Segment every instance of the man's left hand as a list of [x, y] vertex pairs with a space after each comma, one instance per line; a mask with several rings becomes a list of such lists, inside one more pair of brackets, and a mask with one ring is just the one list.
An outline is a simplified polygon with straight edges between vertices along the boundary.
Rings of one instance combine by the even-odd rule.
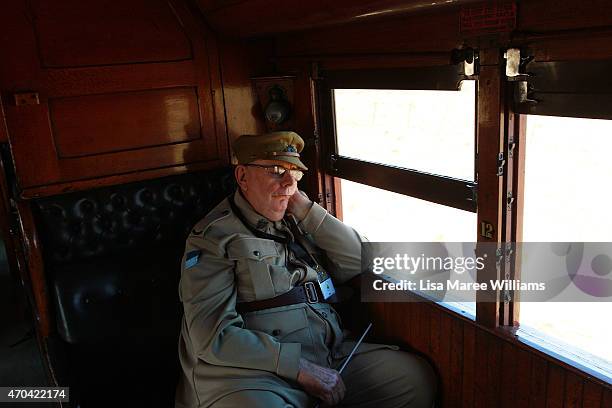
[[300, 222], [305, 218], [313, 204], [313, 203], [304, 192], [298, 190], [290, 197], [287, 208], [287, 212], [293, 214]]

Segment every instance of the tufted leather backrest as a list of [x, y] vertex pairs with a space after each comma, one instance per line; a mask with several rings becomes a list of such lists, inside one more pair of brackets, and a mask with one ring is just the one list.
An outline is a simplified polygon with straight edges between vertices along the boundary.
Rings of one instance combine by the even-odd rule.
[[176, 344], [181, 313], [177, 293], [177, 285], [180, 275], [180, 261], [186, 238], [192, 226], [236, 187], [230, 169], [180, 175], [39, 199], [34, 203], [34, 212], [42, 246], [46, 273], [53, 296], [58, 331], [63, 340], [72, 344], [115, 344], [142, 343], [143, 339], [149, 339], [152, 347], [161, 342]]
[[55, 265], [101, 257], [136, 249], [167, 245], [182, 247], [191, 227], [224, 197], [230, 194], [235, 185], [231, 171], [224, 169], [215, 171], [175, 176], [44, 198], [36, 201], [35, 214], [44, 251], [45, 261]]

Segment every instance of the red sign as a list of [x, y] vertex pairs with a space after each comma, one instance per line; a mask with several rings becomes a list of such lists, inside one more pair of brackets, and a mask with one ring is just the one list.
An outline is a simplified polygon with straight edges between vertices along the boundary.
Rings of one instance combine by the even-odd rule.
[[517, 8], [515, 2], [489, 2], [470, 6], [466, 6], [461, 9], [460, 18], [460, 28], [462, 34], [471, 36], [491, 33], [510, 32], [516, 28], [516, 12]]

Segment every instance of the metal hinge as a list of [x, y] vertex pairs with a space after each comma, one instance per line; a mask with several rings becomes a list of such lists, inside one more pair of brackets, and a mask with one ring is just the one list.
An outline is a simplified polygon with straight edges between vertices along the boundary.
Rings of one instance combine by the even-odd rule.
[[[512, 257], [513, 251], [511, 243], [502, 242], [496, 251], [496, 268], [498, 277], [502, 277], [507, 282], [509, 282], [511, 278], [510, 273], [510, 264]], [[508, 285], [504, 285], [504, 288], [502, 294], [502, 300], [504, 303], [508, 303], [512, 301], [512, 297], [511, 292]]]
[[504, 175], [504, 171], [505, 159], [504, 152], [499, 152], [498, 154], [497, 167], [497, 171], [496, 175], [499, 177], [503, 176]]
[[516, 144], [513, 139], [509, 139], [508, 144], [507, 151], [508, 149], [508, 158], [511, 159], [513, 158], [514, 150], [516, 146]]
[[512, 206], [515, 200], [515, 199], [512, 192], [508, 191], [507, 194], [506, 201], [507, 207], [507, 211], [512, 211]]

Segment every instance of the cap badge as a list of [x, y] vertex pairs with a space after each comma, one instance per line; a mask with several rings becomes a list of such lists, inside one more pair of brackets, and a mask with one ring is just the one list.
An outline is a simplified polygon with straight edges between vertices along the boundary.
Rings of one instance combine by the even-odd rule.
[[288, 145], [285, 149], [284, 151], [287, 152], [297, 153], [297, 150], [295, 146], [293, 145]]

